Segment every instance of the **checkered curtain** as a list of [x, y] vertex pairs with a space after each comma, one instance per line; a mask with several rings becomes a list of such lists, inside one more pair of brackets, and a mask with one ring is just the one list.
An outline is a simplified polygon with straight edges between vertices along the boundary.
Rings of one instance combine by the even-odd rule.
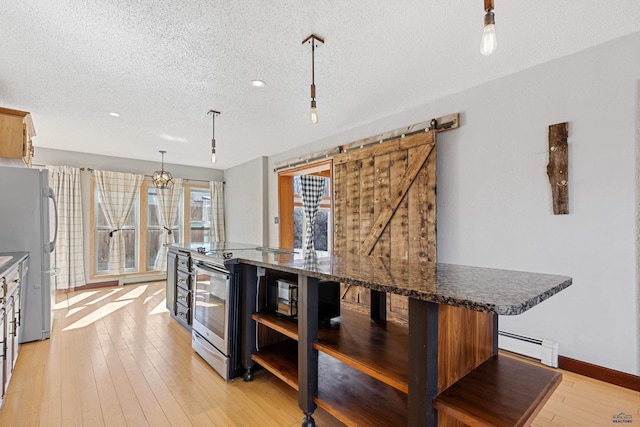
[[226, 241], [225, 225], [224, 192], [224, 182], [216, 182], [210, 181], [211, 203], [211, 225], [210, 229], [211, 237], [211, 242], [222, 242]]
[[324, 191], [326, 178], [307, 175], [300, 176], [301, 189], [303, 201], [306, 223], [306, 235], [304, 247], [305, 250], [314, 249], [314, 235], [317, 213], [321, 198]]
[[52, 255], [53, 259], [53, 266], [59, 269], [59, 273], [56, 278], [56, 289], [71, 289], [85, 285], [83, 234], [82, 203], [80, 183], [80, 169], [66, 166], [47, 166], [50, 186], [53, 190], [54, 196], [57, 202], [58, 212], [58, 231], [55, 249]]
[[[163, 272], [166, 268], [168, 247], [165, 245], [170, 245], [176, 242], [176, 237], [172, 229], [178, 216], [179, 198], [182, 187], [182, 178], [174, 178], [173, 185], [169, 188], [156, 190], [157, 198], [159, 206], [158, 215], [159, 224], [163, 226], [164, 231], [160, 239], [160, 246], [154, 264], [154, 268]], [[180, 240], [178, 236], [177, 240]]]
[[121, 232], [119, 232], [124, 225], [132, 209], [143, 180], [143, 175], [139, 174], [124, 173], [95, 170], [94, 174], [104, 214], [111, 228], [109, 244], [109, 274], [120, 274], [124, 272], [125, 264], [125, 242]]

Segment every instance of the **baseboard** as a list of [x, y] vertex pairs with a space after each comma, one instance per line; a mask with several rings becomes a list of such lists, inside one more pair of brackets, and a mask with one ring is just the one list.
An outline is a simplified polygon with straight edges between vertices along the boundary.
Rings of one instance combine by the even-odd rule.
[[614, 370], [600, 366], [562, 356], [558, 356], [558, 368], [619, 386], [637, 391], [640, 391], [640, 376], [630, 374]]
[[118, 286], [119, 283], [118, 280], [111, 280], [113, 281], [96, 282], [92, 283], [88, 283], [82, 286], [76, 287], [75, 290], [85, 290], [99, 288], [107, 287]]

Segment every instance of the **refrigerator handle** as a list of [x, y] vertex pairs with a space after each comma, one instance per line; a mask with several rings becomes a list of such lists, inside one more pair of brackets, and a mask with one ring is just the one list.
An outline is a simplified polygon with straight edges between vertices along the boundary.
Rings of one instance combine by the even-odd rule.
[[58, 213], [57, 202], [54, 196], [54, 194], [53, 190], [49, 187], [47, 196], [53, 201], [54, 208], [55, 226], [55, 230], [54, 234], [53, 241], [49, 243], [48, 248], [50, 254], [54, 251], [58, 233]]

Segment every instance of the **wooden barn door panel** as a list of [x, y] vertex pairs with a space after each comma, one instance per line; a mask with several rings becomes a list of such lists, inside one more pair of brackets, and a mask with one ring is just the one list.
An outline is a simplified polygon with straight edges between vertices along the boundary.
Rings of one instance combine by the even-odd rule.
[[[362, 253], [380, 257], [408, 259], [419, 261], [436, 261], [436, 205], [435, 201], [436, 169], [435, 131], [430, 131], [338, 155], [334, 159], [334, 219], [334, 253], [343, 256], [357, 256]], [[369, 289], [343, 286], [343, 301], [361, 305], [364, 310], [369, 304]], [[391, 318], [406, 319], [408, 305], [406, 297], [392, 295], [386, 300]]]

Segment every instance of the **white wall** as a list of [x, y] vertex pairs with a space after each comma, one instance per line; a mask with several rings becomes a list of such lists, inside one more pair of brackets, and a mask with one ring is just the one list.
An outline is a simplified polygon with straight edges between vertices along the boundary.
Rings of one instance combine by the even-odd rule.
[[267, 206], [268, 195], [267, 190], [267, 157], [260, 157], [241, 165], [225, 170], [225, 204], [227, 241], [243, 243], [263, 245], [267, 244], [268, 221]]
[[[138, 173], [149, 175], [160, 168], [160, 162], [151, 162], [67, 151], [41, 148], [37, 147], [37, 140], [33, 139], [36, 146], [33, 161], [34, 165], [49, 165], [79, 167], [120, 172]], [[90, 197], [91, 192], [91, 173], [87, 170], [81, 174], [81, 189], [83, 209], [84, 249], [85, 278], [87, 283], [104, 281], [104, 279], [90, 280], [91, 243], [90, 238], [90, 210], [92, 201]], [[165, 163], [165, 169], [171, 172], [174, 177], [199, 181], [221, 181], [224, 177], [223, 170], [201, 168]]]
[[[501, 316], [501, 329], [559, 341], [561, 355], [637, 375], [639, 371], [638, 286], [636, 276], [636, 129], [637, 82], [640, 76], [640, 32], [579, 53], [547, 63], [306, 146], [269, 158], [269, 219], [277, 215], [277, 184], [272, 165], [285, 160], [451, 113], [461, 112], [461, 128], [440, 134], [438, 148], [438, 260], [443, 262], [561, 274], [573, 277], [573, 286], [520, 316]], [[549, 182], [546, 175], [548, 124], [569, 121], [569, 215], [553, 216]], [[269, 244], [278, 245], [277, 226], [269, 221]]]

